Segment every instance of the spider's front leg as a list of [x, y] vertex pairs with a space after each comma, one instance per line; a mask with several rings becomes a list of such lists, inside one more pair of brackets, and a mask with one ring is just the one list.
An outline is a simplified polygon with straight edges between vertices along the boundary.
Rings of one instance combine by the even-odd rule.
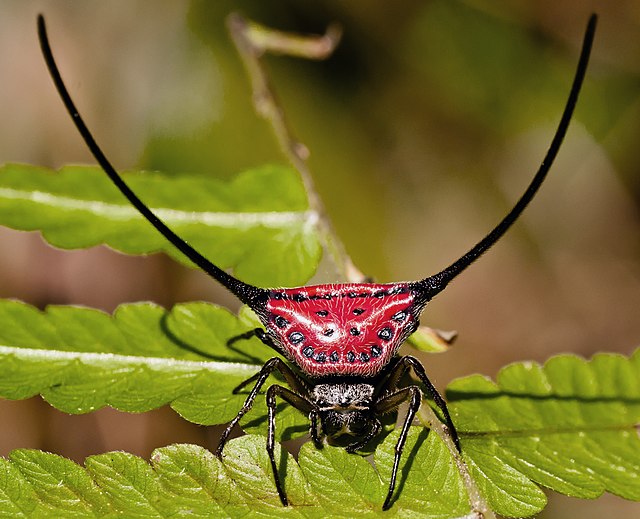
[[234, 336], [227, 340], [227, 346], [230, 347], [237, 342], [243, 340], [247, 340], [256, 337], [264, 343], [272, 347], [274, 346], [270, 338], [265, 331], [261, 328], [255, 328], [248, 331]]
[[389, 509], [391, 505], [391, 500], [395, 487], [400, 458], [404, 449], [410, 426], [421, 404], [422, 394], [417, 386], [409, 386], [393, 393], [382, 398], [376, 403], [374, 408], [377, 413], [381, 414], [385, 414], [392, 411], [405, 401], [409, 401], [408, 409], [403, 424], [401, 432], [395, 447], [395, 451], [394, 462], [386, 498], [383, 505], [383, 510]]
[[316, 406], [307, 398], [279, 385], [271, 385], [267, 391], [266, 397], [266, 401], [268, 409], [268, 422], [267, 449], [277, 490], [283, 506], [288, 506], [288, 500], [281, 483], [275, 457], [275, 430], [276, 424], [275, 420], [276, 404], [276, 397], [280, 397], [296, 409], [307, 415], [316, 414]]
[[371, 421], [372, 425], [370, 429], [364, 437], [360, 440], [354, 443], [347, 446], [345, 450], [349, 453], [355, 453], [359, 450], [363, 448], [374, 438], [381, 432], [382, 425], [379, 419], [375, 419]]
[[395, 487], [400, 460], [406, 441], [411, 423], [420, 407], [422, 399], [422, 393], [418, 387], [413, 385], [399, 390], [398, 385], [404, 374], [412, 368], [436, 404], [442, 411], [451, 437], [458, 451], [461, 451], [458, 433], [452, 421], [445, 401], [427, 376], [423, 366], [415, 357], [405, 356], [399, 359], [389, 373], [380, 391], [381, 396], [374, 406], [376, 414], [385, 414], [392, 411], [405, 401], [409, 403], [408, 409], [403, 424], [401, 432], [395, 447], [395, 456], [387, 495], [383, 506], [383, 510], [389, 509]]
[[304, 395], [308, 394], [308, 390], [306, 386], [286, 364], [281, 358], [271, 358], [265, 363], [260, 371], [253, 376], [243, 382], [234, 389], [233, 393], [236, 394], [243, 388], [254, 382], [255, 384], [235, 418], [230, 422], [222, 434], [217, 448], [215, 454], [219, 459], [222, 455], [222, 452], [231, 432], [235, 426], [251, 408], [256, 398], [269, 376], [275, 371], [279, 371], [283, 376], [287, 384], [295, 391]]
[[276, 385], [269, 387], [266, 397], [268, 410], [268, 426], [267, 449], [279, 498], [284, 506], [288, 506], [288, 501], [280, 480], [274, 452], [275, 448], [275, 420], [276, 396], [280, 396], [295, 408], [308, 415], [314, 412], [316, 406], [305, 397], [309, 394], [308, 388], [280, 358], [272, 358], [267, 361], [259, 372], [236, 387], [232, 393], [237, 394], [241, 389], [255, 382], [253, 387], [235, 418], [231, 421], [223, 432], [215, 454], [218, 458], [222, 458], [222, 453], [231, 432], [234, 427], [251, 408], [256, 398], [269, 376], [275, 371], [279, 371], [292, 390]]
[[446, 402], [431, 381], [430, 381], [422, 364], [418, 359], [409, 355], [407, 355], [400, 358], [396, 364], [389, 373], [380, 394], [382, 394], [395, 391], [403, 375], [411, 368], [425, 387], [429, 395], [440, 409], [444, 417], [449, 434], [454, 443], [458, 452], [461, 452], [460, 440], [455, 426], [451, 418]]
[[234, 336], [227, 340], [227, 347], [254, 361], [259, 361], [256, 357], [252, 356], [242, 349], [237, 347], [236, 343], [256, 337], [264, 344], [268, 346], [276, 352], [285, 355], [281, 348], [275, 343], [270, 335], [262, 328], [255, 328]]
[[309, 414], [310, 426], [310, 436], [316, 448], [321, 449], [323, 446], [322, 439], [323, 435], [320, 423], [319, 411], [316, 405]]

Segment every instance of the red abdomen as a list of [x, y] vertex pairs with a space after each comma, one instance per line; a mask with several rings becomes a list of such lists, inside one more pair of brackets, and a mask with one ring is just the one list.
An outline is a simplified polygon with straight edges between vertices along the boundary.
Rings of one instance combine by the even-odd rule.
[[329, 284], [277, 290], [271, 292], [263, 319], [269, 335], [279, 344], [293, 362], [306, 374], [315, 377], [335, 375], [374, 377], [390, 360], [404, 341], [418, 326], [417, 316], [420, 309], [415, 308], [415, 297], [407, 283], [387, 284]]

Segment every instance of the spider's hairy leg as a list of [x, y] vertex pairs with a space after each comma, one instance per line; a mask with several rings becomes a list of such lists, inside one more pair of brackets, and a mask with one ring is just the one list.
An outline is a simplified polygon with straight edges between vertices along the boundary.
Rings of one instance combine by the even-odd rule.
[[295, 391], [304, 395], [308, 395], [308, 389], [289, 367], [279, 358], [275, 357], [268, 360], [257, 374], [240, 384], [234, 391], [235, 394], [241, 389], [255, 381], [255, 384], [235, 418], [231, 421], [221, 435], [220, 441], [215, 453], [218, 458], [222, 457], [222, 453], [231, 432], [235, 425], [238, 424], [245, 414], [250, 411], [257, 396], [270, 375], [275, 371], [280, 372], [289, 386]]
[[284, 506], [288, 506], [288, 500], [281, 483], [275, 457], [275, 431], [276, 423], [275, 419], [276, 407], [276, 397], [280, 397], [296, 409], [307, 415], [311, 414], [317, 406], [308, 399], [284, 387], [277, 385], [271, 385], [267, 391], [266, 400], [268, 411], [268, 422], [267, 449], [277, 490], [281, 501]]

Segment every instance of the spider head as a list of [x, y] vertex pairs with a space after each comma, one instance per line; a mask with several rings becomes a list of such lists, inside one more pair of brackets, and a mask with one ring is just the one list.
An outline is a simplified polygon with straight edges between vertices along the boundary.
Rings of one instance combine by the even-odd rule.
[[372, 409], [374, 398], [374, 386], [366, 383], [357, 383], [342, 382], [338, 383], [325, 383], [316, 385], [313, 390], [312, 399], [317, 406], [322, 436], [326, 436], [328, 444], [343, 447], [356, 443], [377, 428], [377, 420]]

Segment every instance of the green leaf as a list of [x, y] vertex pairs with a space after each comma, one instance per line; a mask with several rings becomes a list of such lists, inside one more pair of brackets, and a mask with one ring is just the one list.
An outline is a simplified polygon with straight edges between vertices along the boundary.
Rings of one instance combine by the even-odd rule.
[[[280, 515], [284, 512], [276, 489], [270, 464], [266, 450], [265, 438], [260, 436], [245, 436], [235, 440], [229, 445], [230, 449], [225, 449], [223, 466], [225, 474], [234, 482], [235, 491], [248, 502], [260, 503], [259, 508], [269, 515]], [[276, 446], [275, 455], [276, 463], [282, 473], [288, 498], [293, 506], [297, 504], [304, 508], [312, 505], [302, 473], [290, 454]], [[294, 517], [301, 514], [293, 513]]]
[[111, 505], [116, 512], [125, 516], [144, 517], [167, 517], [166, 510], [167, 499], [162, 493], [158, 477], [144, 460], [128, 453], [120, 452], [111, 452], [105, 454], [88, 457], [85, 463], [88, 472], [107, 497]]
[[[39, 393], [56, 408], [69, 413], [85, 413], [108, 405], [127, 412], [140, 412], [156, 408], [169, 403], [186, 418], [201, 424], [225, 422], [232, 418], [245, 397], [231, 394], [232, 388], [256, 372], [260, 367], [249, 363], [233, 350], [216, 350], [215, 360], [202, 362], [203, 357], [196, 352], [202, 336], [182, 325], [181, 315], [202, 311], [203, 304], [178, 305], [174, 308], [175, 316], [151, 303], [122, 305], [113, 316], [88, 308], [51, 306], [44, 313], [24, 303], [0, 300], [0, 397], [23, 400]], [[246, 330], [229, 311], [211, 305], [205, 305], [212, 323], [216, 324], [217, 343], [223, 344], [225, 340]], [[200, 409], [192, 409], [193, 400], [201, 399]], [[246, 347], [263, 346], [255, 341], [247, 341]]]
[[[290, 168], [268, 166], [240, 173], [231, 183], [199, 177], [171, 177], [157, 173], [125, 173], [126, 180], [145, 202], [174, 231], [221, 268], [233, 267], [238, 276], [247, 282], [265, 286], [300, 286], [312, 276], [320, 259], [321, 249], [314, 223], [314, 215], [309, 211], [305, 193], [300, 178]], [[52, 245], [67, 249], [86, 248], [104, 243], [115, 249], [130, 254], [146, 254], [163, 251], [186, 264], [190, 262], [166, 241], [120, 194], [100, 168], [91, 166], [67, 166], [56, 172], [45, 168], [8, 163], [0, 168], [0, 224], [20, 230], [40, 230], [44, 238]]]
[[[36, 493], [19, 471], [8, 459], [0, 458], [0, 515], [8, 517], [30, 517], [35, 516], [39, 507]], [[40, 515], [43, 510], [39, 510]]]
[[[463, 480], [452, 459], [451, 454], [440, 437], [432, 431], [412, 426], [409, 433], [402, 460], [403, 465], [400, 470], [393, 505], [398, 505], [404, 515], [410, 512], [434, 518], [462, 517], [470, 512], [470, 506]], [[375, 462], [383, 482], [382, 491], [385, 495], [391, 474], [399, 431], [394, 431], [375, 452]]]
[[[49, 306], [44, 313], [22, 302], [0, 300], [0, 398], [23, 399], [39, 394], [54, 407], [71, 414], [87, 413], [106, 406], [128, 412], [143, 412], [168, 404], [185, 419], [203, 425], [225, 423], [234, 417], [248, 395], [246, 391], [233, 395], [233, 389], [258, 371], [265, 360], [276, 354], [256, 338], [239, 343], [233, 349], [226, 346], [227, 340], [252, 328], [225, 309], [206, 303], [191, 303], [176, 305], [171, 312], [151, 303], [121, 305], [112, 316], [94, 309], [66, 306]], [[277, 437], [287, 439], [307, 432], [306, 417], [281, 403], [279, 410], [285, 408], [278, 419]], [[249, 430], [266, 431], [266, 406], [263, 398], [259, 398], [253, 411], [246, 416]]]
[[173, 445], [157, 449], [152, 453], [151, 461], [155, 471], [158, 475], [163, 491], [167, 496], [169, 511], [178, 515], [181, 510], [190, 510], [195, 517], [224, 517], [229, 515], [224, 512], [225, 508], [230, 508], [235, 505], [242, 505], [241, 501], [234, 503], [235, 492], [232, 481], [225, 476], [221, 462], [209, 451], [201, 447], [193, 445]]
[[[540, 511], [547, 501], [540, 485], [574, 497], [594, 498], [607, 491], [629, 499], [640, 500], [640, 442], [635, 429], [640, 420], [640, 350], [630, 358], [602, 353], [589, 361], [565, 354], [551, 359], [544, 365], [520, 363], [503, 368], [496, 381], [477, 375], [454, 381], [448, 388], [450, 410], [461, 437], [463, 455], [472, 483], [459, 474], [451, 454], [434, 432], [412, 426], [400, 464], [392, 511], [404, 516], [447, 518], [469, 512], [468, 493], [476, 487], [489, 509], [508, 517], [530, 516]], [[85, 413], [106, 405], [134, 413], [168, 404], [187, 419], [200, 424], [228, 423], [241, 407], [249, 390], [233, 395], [232, 389], [258, 371], [261, 362], [274, 353], [254, 338], [234, 350], [226, 347], [227, 339], [254, 327], [247, 313], [241, 319], [214, 305], [199, 303], [179, 305], [169, 312], [153, 304], [122, 305], [112, 316], [88, 308], [50, 307], [44, 313], [16, 301], [0, 301], [0, 397], [20, 399], [39, 394], [64, 412]], [[153, 467], [130, 454], [110, 453], [87, 459], [89, 477], [71, 461], [34, 451], [15, 451], [0, 471], [0, 511], [25, 516], [64, 511], [65, 516], [116, 513], [149, 516], [197, 508], [201, 514], [238, 516], [252, 502], [266, 515], [328, 514], [348, 517], [378, 513], [387, 491], [398, 431], [387, 436], [375, 452], [374, 464], [338, 448], [304, 445], [296, 463], [289, 455], [279, 461], [292, 507], [281, 509], [265, 450], [266, 416], [264, 398], [260, 395], [242, 423], [246, 430], [260, 433], [230, 442], [223, 466], [207, 452], [195, 447], [169, 447], [154, 452]], [[278, 403], [276, 437], [292, 438], [308, 432], [308, 418], [289, 406]]]
[[480, 376], [467, 377], [453, 382], [447, 392], [454, 421], [462, 432], [462, 449], [472, 475], [493, 510], [507, 516], [529, 516], [544, 508], [546, 499], [538, 484], [573, 497], [594, 498], [607, 491], [631, 500], [640, 500], [640, 442], [636, 430], [640, 417], [640, 349], [629, 359], [613, 354], [598, 354], [589, 361], [570, 355], [554, 356], [542, 366], [535, 363], [518, 363], [502, 368], [495, 382]]
[[[221, 462], [204, 448], [193, 445], [173, 445], [155, 450], [150, 464], [138, 457], [123, 452], [112, 452], [87, 458], [85, 470], [69, 460], [48, 453], [26, 450], [15, 450], [3, 463], [15, 476], [8, 485], [28, 498], [29, 510], [43, 510], [45, 516], [79, 516], [170, 517], [186, 515], [198, 517], [244, 517], [249, 509], [253, 515], [271, 517], [378, 517], [380, 513], [388, 482], [380, 479], [373, 466], [360, 456], [347, 454], [343, 449], [328, 447], [319, 450], [307, 443], [300, 452], [298, 463], [289, 455], [276, 448], [276, 457], [290, 504], [286, 509], [280, 503], [266, 451], [264, 437], [248, 435], [229, 442]], [[451, 505], [442, 499], [436, 500], [417, 485], [420, 478], [411, 476], [406, 482], [400, 477], [409, 499], [403, 493], [386, 517], [450, 518]], [[418, 428], [413, 428], [408, 441], [412, 447], [424, 439]], [[384, 456], [392, 456], [396, 437], [383, 444]], [[451, 468], [439, 466], [429, 474], [451, 472]], [[445, 477], [441, 482], [454, 484], [454, 494], [459, 486], [450, 478]], [[0, 514], [6, 514], [10, 509], [3, 506], [0, 500]], [[0, 493], [9, 494], [6, 483], [0, 487]], [[454, 509], [464, 512], [470, 508], [463, 504]], [[444, 489], [443, 496], [451, 494], [450, 489]], [[413, 460], [414, 465], [423, 459]]]
[[362, 457], [348, 454], [344, 449], [328, 447], [318, 450], [311, 442], [302, 447], [299, 458], [299, 463], [309, 483], [313, 488], [318, 489], [317, 498], [322, 506], [330, 516], [352, 517], [362, 515], [366, 512], [380, 512], [384, 498], [384, 485], [373, 466]]
[[[52, 515], [57, 515], [67, 517], [99, 517], [107, 515], [111, 510], [108, 500], [84, 470], [72, 461], [57, 455], [28, 449], [13, 450], [9, 457], [14, 467], [17, 467], [24, 479], [20, 483], [20, 488], [26, 488], [27, 495], [32, 496], [37, 495], [38, 504], [48, 511]], [[35, 499], [31, 502], [36, 504]]]

